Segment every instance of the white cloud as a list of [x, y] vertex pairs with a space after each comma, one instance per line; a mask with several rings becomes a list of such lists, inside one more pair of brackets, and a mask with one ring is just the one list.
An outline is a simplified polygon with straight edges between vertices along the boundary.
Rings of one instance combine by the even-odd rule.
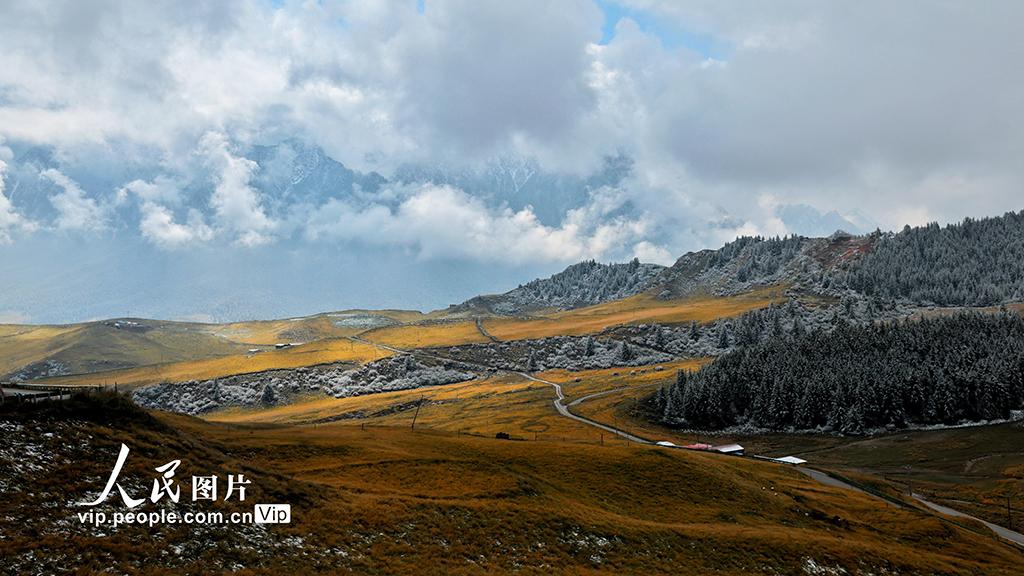
[[593, 213], [587, 210], [573, 211], [559, 228], [546, 226], [539, 222], [530, 207], [517, 211], [509, 209], [494, 211], [487, 208], [482, 201], [452, 187], [425, 185], [407, 198], [393, 211], [383, 205], [372, 205], [363, 209], [356, 209], [341, 201], [331, 201], [313, 215], [307, 228], [307, 234], [311, 239], [357, 241], [375, 245], [400, 247], [423, 259], [450, 258], [521, 264], [531, 262], [571, 262], [605, 256], [644, 234], [646, 223], [620, 218], [606, 221], [593, 218]]
[[119, 203], [125, 201], [129, 192], [136, 194], [140, 199], [150, 202], [164, 202], [174, 204], [180, 203], [180, 184], [173, 179], [164, 175], [158, 175], [151, 183], [138, 179], [131, 182], [118, 189], [117, 198]]
[[786, 225], [778, 215], [778, 210], [780, 203], [775, 195], [770, 192], [763, 191], [759, 196], [757, 205], [761, 210], [762, 231], [761, 234], [768, 236], [784, 236], [790, 232]]
[[160, 175], [150, 182], [139, 179], [122, 186], [117, 192], [117, 204], [124, 204], [132, 193], [142, 201], [139, 208], [142, 217], [139, 223], [139, 227], [142, 237], [161, 248], [170, 249], [198, 242], [204, 242], [214, 239], [214, 230], [207, 225], [201, 213], [195, 209], [189, 209], [187, 224], [176, 223], [173, 210], [160, 202], [164, 202], [176, 205], [181, 203], [181, 184], [168, 176]]
[[7, 161], [10, 161], [12, 154], [9, 148], [0, 145], [0, 244], [9, 244], [12, 240], [10, 234], [11, 230], [20, 229], [26, 231], [31, 231], [37, 228], [36, 224], [28, 220], [21, 214], [16, 211], [10, 200], [5, 194], [5, 176], [8, 168]]
[[[54, 146], [65, 159], [91, 148], [146, 150], [119, 166], [98, 166], [96, 172], [148, 175], [120, 188], [118, 209], [131, 193], [138, 197], [147, 240], [167, 247], [219, 236], [246, 246], [270, 243], [304, 224], [253, 189], [253, 164], [240, 156], [252, 144], [273, 144], [291, 136], [317, 143], [347, 167], [390, 174], [404, 161], [465, 166], [511, 150], [539, 160], [540, 168], [588, 174], [604, 155], [626, 154], [635, 159], [639, 185], [629, 187], [627, 199], [645, 216], [628, 220], [614, 215], [625, 200], [595, 195], [592, 206], [545, 227], [527, 210], [504, 213], [459, 191], [416, 190], [384, 206], [337, 200], [315, 209], [306, 237], [350, 238], [408, 250], [421, 256], [550, 261], [641, 250], [653, 255], [716, 245], [738, 232], [773, 233], [782, 229], [763, 200], [846, 211], [855, 208], [891, 222], [928, 217], [945, 221], [1021, 208], [1024, 75], [1020, 6], [873, 2], [845, 5], [798, 0], [760, 5], [722, 0], [623, 0], [619, 3], [646, 11], [682, 37], [699, 36], [721, 47], [711, 58], [684, 45], [665, 50], [665, 39], [625, 17], [608, 46], [598, 46], [600, 10], [590, 1], [483, 3], [466, 0], [429, 0], [422, 15], [412, 2], [231, 2], [98, 0], [7, 4], [0, 25], [0, 125], [7, 139]], [[102, 227], [114, 208], [94, 199], [108, 192], [81, 175], [86, 162], [79, 158], [75, 167], [49, 173], [65, 191], [53, 198], [61, 230]], [[196, 199], [183, 196], [208, 177], [213, 172], [207, 220], [185, 215]], [[0, 218], [6, 231], [32, 226], [1, 196]], [[489, 226], [499, 248], [491, 249], [478, 228]], [[149, 177], [158, 165], [174, 177]], [[719, 219], [718, 207], [735, 218]], [[90, 195], [64, 174], [78, 178]]]
[[48, 198], [57, 211], [56, 228], [60, 230], [71, 230], [94, 231], [102, 230], [107, 228], [107, 210], [99, 205], [95, 199], [88, 197], [78, 184], [57, 170], [51, 168], [39, 173], [40, 178], [47, 179], [65, 190]]
[[237, 232], [237, 242], [249, 246], [254, 246], [274, 241], [274, 237], [269, 233], [279, 225], [276, 221], [268, 217], [255, 189], [250, 186], [249, 182], [257, 166], [255, 162], [232, 154], [226, 139], [221, 133], [209, 132], [202, 139], [199, 146], [199, 153], [204, 155], [207, 166], [212, 170], [215, 189], [210, 200], [210, 205], [214, 210], [219, 223], [224, 227]]
[[161, 248], [172, 248], [200, 241], [207, 241], [213, 239], [213, 230], [207, 226], [198, 212], [191, 211], [188, 223], [183, 225], [175, 222], [173, 213], [166, 207], [146, 200], [141, 206], [142, 218], [140, 225], [140, 231], [145, 238]]
[[649, 263], [654, 263], [669, 266], [675, 262], [677, 258], [665, 248], [654, 244], [648, 241], [643, 241], [634, 245], [633, 250], [633, 256], [642, 262]]

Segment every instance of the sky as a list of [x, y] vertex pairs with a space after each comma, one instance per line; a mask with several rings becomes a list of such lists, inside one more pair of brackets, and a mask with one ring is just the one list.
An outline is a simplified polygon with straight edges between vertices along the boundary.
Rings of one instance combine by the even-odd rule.
[[[588, 0], [493, 2], [462, 0], [356, 1], [0, 1], [0, 322], [63, 322], [131, 314], [220, 320], [295, 315], [354, 307], [438, 308], [480, 293], [501, 292], [584, 259], [670, 263], [687, 251], [717, 247], [739, 235], [808, 233], [807, 221], [783, 217], [797, 206], [891, 229], [1022, 210], [1024, 187], [1024, 5], [1019, 3], [891, 2]], [[357, 185], [326, 185], [301, 197], [289, 185], [311, 170], [310, 157], [325, 157], [356, 174]], [[511, 183], [511, 192], [487, 189], [497, 173]], [[627, 168], [614, 178], [597, 178], [614, 161]]]

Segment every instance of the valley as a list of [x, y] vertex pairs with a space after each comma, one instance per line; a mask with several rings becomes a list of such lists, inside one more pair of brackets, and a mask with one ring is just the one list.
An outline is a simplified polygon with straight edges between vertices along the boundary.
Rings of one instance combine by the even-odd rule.
[[[210, 570], [258, 574], [296, 572], [410, 574], [577, 573], [809, 573], [821, 569], [879, 573], [1014, 574], [1022, 553], [980, 533], [911, 510], [903, 510], [856, 492], [817, 483], [790, 467], [732, 457], [617, 442], [516, 441], [403, 426], [302, 425], [211, 422], [177, 414], [143, 412], [108, 393], [4, 415], [3, 451], [29, 450], [37, 456], [32, 464], [2, 461], [5, 493], [18, 496], [0, 502], [0, 519], [11, 568], [19, 572], [76, 570], [86, 574], [111, 565], [126, 573], [152, 572], [154, 563], [170, 573]], [[290, 503], [293, 521], [285, 525], [127, 525], [114, 529], [78, 523], [64, 506], [97, 492], [121, 441], [130, 445], [133, 453], [121, 477], [141, 488], [156, 466], [179, 457], [186, 491], [190, 474], [246, 472], [251, 501]], [[156, 509], [205, 509], [184, 499], [179, 503], [161, 502]], [[495, 383], [494, 392], [515, 390], [516, 383]], [[122, 505], [110, 500], [98, 509], [112, 513]], [[225, 502], [208, 509], [230, 511], [239, 505]], [[500, 393], [478, 401], [501, 405]]]
[[[1024, 460], [1021, 309], [1014, 282], [982, 290], [1008, 301], [966, 300], [960, 288], [937, 284], [927, 290], [876, 282], [874, 246], [899, 252], [900, 235], [860, 237], [741, 239], [718, 250], [685, 255], [673, 267], [585, 263], [509, 292], [431, 312], [351, 310], [276, 321], [205, 324], [122, 318], [73, 326], [0, 326], [5, 386], [85, 392], [65, 401], [2, 405], [3, 454], [40, 454], [36, 468], [3, 458], [7, 490], [27, 495], [38, 482], [65, 501], [100, 480], [95, 471], [120, 441], [145, 454], [147, 462], [180, 458], [191, 466], [243, 469], [264, 484], [253, 491], [293, 506], [293, 523], [245, 533], [262, 544], [246, 553], [230, 542], [243, 537], [203, 528], [204, 538], [224, 539], [244, 573], [274, 573], [284, 569], [328, 573], [622, 573], [769, 573], [1014, 574], [1023, 552], [975, 520], [935, 516], [915, 496], [1014, 530], [1024, 526]], [[5, 530], [17, 550], [45, 532], [48, 558], [73, 558], [95, 568], [112, 561], [129, 573], [143, 569], [130, 559], [149, 550], [129, 527], [112, 542], [92, 527], [61, 521], [52, 510], [21, 526], [17, 506], [8, 510]], [[874, 495], [824, 484], [787, 465], [765, 461], [789, 455]], [[746, 458], [664, 446], [742, 444]], [[200, 529], [180, 526], [157, 529], [158, 537], [177, 542]], [[160, 565], [172, 574], [194, 569], [186, 557], [165, 557]], [[74, 477], [65, 487], [44, 476], [57, 471]], [[25, 570], [59, 570], [29, 558]], [[957, 401], [927, 399], [937, 389]], [[224, 559], [195, 553], [227, 570]], [[958, 358], [954, 367], [931, 356]], [[922, 241], [914, 229], [905, 238]]]

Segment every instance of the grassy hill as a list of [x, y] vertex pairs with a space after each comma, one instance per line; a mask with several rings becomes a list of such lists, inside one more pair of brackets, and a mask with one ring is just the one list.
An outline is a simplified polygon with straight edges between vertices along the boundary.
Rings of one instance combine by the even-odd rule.
[[[359, 362], [381, 357], [375, 350], [341, 339], [367, 331], [366, 324], [398, 325], [403, 322], [421, 320], [423, 315], [416, 312], [392, 311], [348, 311], [294, 319], [224, 324], [209, 324], [138, 319], [101, 321], [58, 326], [0, 325], [0, 374], [3, 379], [45, 379], [54, 384], [151, 383], [179, 379], [204, 378], [277, 368], [288, 368], [321, 363], [355, 361]], [[300, 349], [275, 351], [276, 343], [314, 343]], [[271, 354], [253, 356], [253, 348]]]
[[89, 323], [61, 326], [24, 326], [10, 325], [0, 326], [0, 374], [6, 374], [5, 378], [21, 376], [30, 379], [53, 372], [62, 373], [89, 373], [134, 366], [236, 355], [246, 352], [249, 346], [217, 337], [209, 325], [140, 320], [133, 320], [134, 325], [120, 324], [115, 321]]
[[[111, 396], [98, 397], [0, 415], [2, 453], [33, 453], [31, 462], [0, 459], [6, 497], [0, 502], [0, 531], [4, 536], [7, 569], [17, 573], [44, 572], [170, 574], [232, 571], [239, 574], [316, 573], [331, 574], [734, 574], [765, 573], [1018, 574], [1022, 555], [1017, 550], [928, 516], [891, 507], [863, 495], [818, 484], [789, 467], [741, 459], [634, 445], [521, 442], [392, 427], [241, 425], [208, 422], [180, 415], [143, 412]], [[130, 492], [145, 492], [157, 466], [180, 458], [181, 503], [144, 504], [140, 510], [242, 510], [241, 504], [186, 502], [191, 475], [244, 473], [251, 482], [246, 503], [290, 503], [293, 522], [283, 525], [169, 525], [108, 527], [81, 524], [71, 503], [93, 497], [105, 481], [121, 441], [133, 449], [120, 479]], [[125, 507], [112, 499], [99, 507], [111, 514]]]
[[[132, 388], [157, 383], [223, 377], [240, 373], [341, 362], [363, 363], [390, 355], [389, 350], [349, 340], [354, 336], [382, 345], [409, 350], [490, 342], [492, 338], [507, 340], [605, 332], [617, 326], [649, 323], [688, 324], [692, 319], [705, 324], [721, 317], [731, 317], [784, 300], [785, 286], [762, 288], [731, 297], [691, 296], [681, 300], [665, 300], [645, 295], [573, 310], [523, 318], [487, 317], [478, 324], [472, 319], [445, 319], [440, 311], [427, 316], [418, 313], [398, 311], [329, 313], [305, 318], [220, 325], [137, 320], [138, 327], [114, 328], [114, 321], [62, 326], [0, 326], [0, 368], [8, 378], [18, 374], [46, 385], [117, 385]], [[304, 344], [279, 350], [273, 347], [279, 342]], [[46, 366], [60, 366], [59, 374], [47, 374]]]
[[153, 364], [129, 368], [40, 379], [35, 383], [64, 386], [97, 386], [118, 384], [119, 389], [129, 390], [150, 384], [219, 378], [237, 374], [252, 373], [275, 369], [297, 368], [321, 364], [340, 363], [358, 364], [390, 356], [390, 351], [344, 338], [330, 338], [281, 349], [268, 348], [266, 352], [241, 354], [217, 358]]

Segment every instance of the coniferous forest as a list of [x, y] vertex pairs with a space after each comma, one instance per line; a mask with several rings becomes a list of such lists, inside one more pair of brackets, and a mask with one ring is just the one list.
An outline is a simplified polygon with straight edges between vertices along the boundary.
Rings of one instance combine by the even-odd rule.
[[679, 372], [676, 384], [664, 387], [648, 399], [668, 424], [695, 428], [716, 429], [738, 425], [777, 430], [822, 430], [854, 435], [875, 428], [941, 424], [945, 425], [1007, 418], [1024, 404], [1024, 319], [1019, 314], [1003, 311], [996, 313], [966, 312], [920, 319], [858, 324], [842, 321], [830, 331], [817, 329], [732, 350], [694, 373]]
[[837, 281], [869, 297], [892, 298], [906, 298], [917, 303], [950, 306], [989, 306], [1012, 300], [1017, 301], [1024, 299], [1024, 211], [1007, 213], [1000, 217], [977, 219], [966, 218], [963, 222], [942, 227], [935, 223], [920, 227], [906, 227], [899, 234], [881, 234], [866, 257], [853, 263], [845, 273], [839, 271]]

